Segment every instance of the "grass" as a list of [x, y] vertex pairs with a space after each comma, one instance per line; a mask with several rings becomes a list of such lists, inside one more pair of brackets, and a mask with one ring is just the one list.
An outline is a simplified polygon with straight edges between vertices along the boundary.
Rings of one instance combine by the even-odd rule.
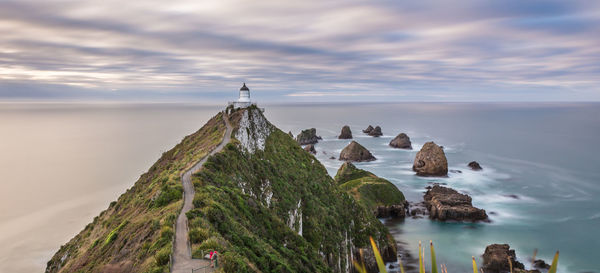
[[380, 206], [403, 205], [405, 198], [403, 194], [397, 187], [387, 180], [378, 177], [372, 173], [355, 167], [352, 163], [346, 161], [340, 168], [335, 176], [335, 180], [341, 189], [347, 192], [351, 195], [369, 210], [374, 211]]
[[[169, 268], [168, 263], [173, 241], [173, 225], [181, 208], [182, 190], [180, 177], [182, 172], [209, 152], [221, 142], [226, 128], [220, 113], [210, 120], [200, 130], [186, 137], [172, 149], [162, 154], [159, 160], [129, 189], [114, 201], [77, 235], [59, 249], [47, 264], [47, 272], [102, 272], [107, 264], [129, 264], [131, 268], [120, 268], [124, 271], [149, 272], [168, 272]], [[67, 257], [63, 262], [62, 257]]]

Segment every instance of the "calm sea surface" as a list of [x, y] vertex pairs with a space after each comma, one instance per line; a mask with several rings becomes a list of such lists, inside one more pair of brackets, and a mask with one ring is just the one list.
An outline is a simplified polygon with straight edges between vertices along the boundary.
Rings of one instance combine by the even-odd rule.
[[[554, 252], [561, 250], [559, 272], [599, 272], [600, 222], [600, 103], [402, 103], [393, 104], [264, 105], [268, 119], [281, 129], [296, 134], [302, 129], [315, 127], [323, 139], [316, 147], [319, 159], [333, 176], [342, 162], [333, 159], [349, 141], [336, 139], [342, 126], [349, 125], [357, 141], [369, 149], [379, 160], [357, 165], [391, 181], [403, 191], [409, 201], [421, 201], [425, 186], [434, 182], [442, 183], [471, 195], [475, 206], [486, 209], [493, 222], [482, 224], [441, 223], [425, 219], [407, 219], [402, 222], [387, 222], [401, 243], [415, 254], [419, 241], [435, 241], [438, 263], [447, 263], [450, 272], [469, 272], [470, 256], [480, 257], [487, 244], [508, 243], [516, 250], [518, 258], [528, 266], [527, 258], [538, 248], [538, 256], [549, 262]], [[162, 153], [199, 128], [222, 107], [188, 104], [96, 104], [0, 103], [0, 266], [0, 272], [42, 272], [50, 256], [136, 181]], [[428, 140], [444, 146], [451, 170], [458, 170], [463, 173], [450, 173], [448, 178], [419, 178], [410, 170], [416, 151]], [[408, 133], [413, 143], [413, 151], [392, 149], [386, 145], [400, 132]], [[367, 137], [360, 131], [370, 124], [381, 126], [385, 136], [378, 138]], [[485, 170], [479, 172], [470, 171], [465, 165], [472, 160], [478, 161]]]

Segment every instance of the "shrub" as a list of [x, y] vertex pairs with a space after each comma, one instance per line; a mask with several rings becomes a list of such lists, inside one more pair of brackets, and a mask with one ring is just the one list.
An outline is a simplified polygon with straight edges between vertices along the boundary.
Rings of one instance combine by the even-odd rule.
[[218, 241], [217, 238], [213, 237], [207, 238], [209, 239], [204, 240], [200, 246], [200, 249], [205, 250], [213, 250], [222, 251], [221, 246]]
[[158, 196], [154, 201], [153, 205], [155, 206], [153, 207], [162, 207], [167, 205], [174, 201], [181, 199], [183, 190], [181, 185], [170, 185], [166, 184], [164, 185], [163, 185], [160, 192]]
[[156, 264], [160, 266], [165, 265], [169, 263], [171, 253], [171, 249], [166, 247], [161, 249], [155, 254], [155, 256]]
[[189, 235], [191, 243], [200, 243], [207, 239], [209, 235], [208, 231], [206, 229], [200, 228], [194, 228], [189, 231]]
[[161, 238], [165, 238], [166, 239], [172, 238], [173, 234], [173, 229], [169, 226], [163, 226], [161, 229], [160, 236]]

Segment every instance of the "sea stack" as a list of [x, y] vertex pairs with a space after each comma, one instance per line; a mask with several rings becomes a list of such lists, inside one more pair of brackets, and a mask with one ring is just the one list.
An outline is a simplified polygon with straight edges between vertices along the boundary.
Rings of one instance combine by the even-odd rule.
[[412, 147], [410, 139], [405, 133], [401, 133], [395, 137], [388, 145], [394, 148], [408, 149], [412, 149]]
[[352, 133], [349, 126], [348, 125], [344, 125], [341, 130], [341, 134], [338, 137], [338, 139], [352, 139]]
[[507, 244], [493, 244], [487, 246], [483, 255], [483, 264], [482, 269], [487, 273], [499, 273], [510, 272], [511, 268], [509, 262], [509, 258], [512, 265], [513, 272], [517, 273], [534, 272], [540, 272], [536, 270], [528, 271], [524, 269], [524, 265], [516, 260], [516, 254], [514, 249], [510, 249], [510, 246]]
[[383, 135], [382, 132], [381, 127], [379, 126], [377, 126], [371, 130], [368, 134], [369, 135], [374, 137], [378, 137]]
[[364, 134], [365, 133], [367, 134], [369, 133], [374, 129], [370, 124], [366, 129], [362, 130]]
[[413, 170], [420, 176], [446, 176], [448, 172], [448, 165], [446, 157], [442, 147], [438, 146], [433, 142], [427, 142], [422, 148], [416, 155], [413, 166]]
[[366, 148], [355, 141], [353, 141], [343, 149], [340, 154], [339, 160], [359, 162], [370, 161], [377, 160]]
[[482, 168], [478, 162], [474, 161], [473, 161], [469, 163], [468, 164], [468, 168], [469, 166], [472, 170], [477, 171], [482, 170]]
[[425, 204], [429, 212], [431, 219], [437, 219], [443, 221], [451, 220], [458, 221], [482, 221], [487, 219], [488, 217], [485, 210], [477, 208], [472, 206], [472, 201], [471, 197], [465, 194], [462, 194], [453, 189], [436, 185], [428, 190], [424, 196]]
[[319, 141], [318, 140], [322, 139], [321, 137], [316, 135], [316, 130], [315, 128], [311, 128], [309, 129], [303, 130], [296, 138], [297, 141], [300, 145], [315, 144]]

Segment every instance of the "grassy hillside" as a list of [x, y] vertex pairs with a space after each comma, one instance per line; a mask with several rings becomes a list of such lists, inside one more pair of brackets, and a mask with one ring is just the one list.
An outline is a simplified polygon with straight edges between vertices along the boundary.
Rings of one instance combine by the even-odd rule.
[[235, 138], [223, 151], [209, 158], [202, 170], [193, 177], [196, 194], [194, 201], [195, 208], [188, 213], [193, 252], [198, 256], [202, 250], [215, 249], [220, 250], [224, 272], [347, 272], [360, 247], [369, 249], [368, 237], [373, 235], [388, 259], [395, 259], [395, 243], [384, 227], [371, 213], [338, 187], [336, 183], [328, 174], [324, 166], [313, 156], [304, 150], [288, 135], [267, 122], [257, 108], [239, 110], [231, 115]]
[[357, 168], [351, 162], [345, 162], [336, 173], [335, 180], [343, 190], [350, 194], [370, 211], [376, 211], [378, 207], [400, 206], [404, 206], [405, 198], [402, 192], [397, 187], [387, 180], [379, 177], [370, 172]]
[[158, 161], [130, 188], [89, 224], [83, 230], [60, 249], [47, 264], [46, 272], [169, 272], [169, 257], [172, 249], [173, 235], [173, 225], [182, 203], [182, 187], [180, 179], [181, 172], [203, 157], [222, 141], [225, 130], [223, 116], [220, 112], [198, 131], [186, 137], [170, 151], [164, 153]]

